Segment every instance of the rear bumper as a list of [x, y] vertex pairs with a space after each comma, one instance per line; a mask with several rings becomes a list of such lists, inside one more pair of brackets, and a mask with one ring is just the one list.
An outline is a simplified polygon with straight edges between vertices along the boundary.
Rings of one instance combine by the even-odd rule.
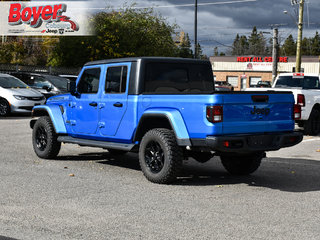
[[270, 133], [262, 135], [243, 135], [221, 136], [209, 136], [205, 139], [191, 139], [192, 146], [197, 147], [207, 147], [214, 151], [226, 153], [226, 152], [233, 153], [244, 153], [262, 151], [273, 151], [278, 150], [281, 148], [290, 147], [295, 145], [301, 142], [303, 138], [302, 132], [291, 132], [289, 133]]

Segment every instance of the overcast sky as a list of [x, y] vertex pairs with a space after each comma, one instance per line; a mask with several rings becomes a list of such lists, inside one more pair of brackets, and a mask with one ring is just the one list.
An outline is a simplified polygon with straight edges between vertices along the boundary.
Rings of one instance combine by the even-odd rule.
[[[271, 37], [272, 26], [278, 26], [279, 30], [279, 36], [282, 43], [291, 33], [295, 39], [297, 35], [297, 27], [294, 22], [297, 17], [298, 5], [294, 6], [291, 5], [291, 0], [198, 0], [198, 39], [204, 51], [207, 55], [212, 55], [214, 47], [218, 47], [219, 51], [227, 51], [228, 47], [232, 45], [234, 39], [237, 33], [249, 36], [254, 25], [258, 27], [258, 31], [271, 32], [263, 34], [267, 37]], [[192, 41], [194, 37], [194, 6], [195, 0], [90, 0], [94, 2], [89, 5], [93, 8], [101, 8], [108, 6], [117, 9], [121, 8], [124, 4], [130, 5], [134, 3], [136, 7], [153, 7], [155, 11], [161, 13], [162, 16], [166, 18], [169, 23], [175, 23], [179, 26], [179, 30], [188, 33]], [[316, 31], [320, 31], [320, 0], [305, 0], [304, 23], [305, 21], [303, 37], [307, 37], [314, 36]], [[286, 10], [288, 14], [282, 12]]]
[[[297, 17], [298, 5], [294, 6], [291, 5], [291, 0], [258, 0], [251, 2], [241, 2], [241, 0], [198, 0], [198, 39], [204, 51], [207, 55], [212, 55], [214, 47], [218, 47], [219, 51], [226, 51], [233, 41], [237, 33], [248, 35], [251, 33], [253, 26], [257, 26], [258, 31], [268, 32], [272, 33], [272, 26], [278, 26], [280, 39], [283, 42], [291, 33], [295, 39], [297, 35], [297, 27], [294, 22]], [[195, 0], [105, 0], [105, 5], [110, 6], [116, 9], [122, 6], [125, 2], [129, 5], [135, 2], [137, 7], [152, 7], [171, 23], [175, 23], [179, 26], [180, 30], [188, 33], [192, 40], [194, 37], [194, 6]], [[306, 0], [304, 15], [304, 36], [308, 37], [313, 36], [320, 28], [320, 0]], [[95, 0], [94, 6], [103, 6], [101, 1]], [[265, 33], [265, 37], [271, 37], [271, 34]], [[217, 3], [212, 5], [201, 5], [208, 3]], [[285, 9], [289, 14], [282, 13]]]

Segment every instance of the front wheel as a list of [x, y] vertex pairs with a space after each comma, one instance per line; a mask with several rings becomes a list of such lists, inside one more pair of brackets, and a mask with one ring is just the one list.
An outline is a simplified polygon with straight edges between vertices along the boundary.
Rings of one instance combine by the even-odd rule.
[[57, 135], [56, 133], [53, 125], [50, 118], [48, 116], [44, 116], [44, 117], [39, 118], [36, 122], [33, 129], [32, 139], [33, 145], [34, 150], [38, 157], [46, 159], [51, 159], [55, 158], [58, 154], [60, 150], [61, 146], [61, 143], [57, 141]]
[[0, 116], [4, 117], [9, 115], [10, 111], [10, 106], [8, 102], [4, 99], [0, 99]]
[[183, 151], [177, 144], [175, 136], [172, 130], [165, 129], [152, 129], [146, 133], [142, 139], [139, 150], [139, 160], [141, 168], [146, 178], [150, 181], [156, 183], [162, 184], [166, 184], [170, 183], [174, 181], [178, 175], [182, 166], [183, 155]]
[[251, 153], [253, 154], [235, 156], [237, 155], [228, 156], [228, 155], [224, 156], [220, 156], [221, 160], [222, 163], [224, 167], [230, 174], [237, 175], [248, 175], [256, 171], [259, 167], [261, 163], [262, 158], [264, 157], [264, 153]]

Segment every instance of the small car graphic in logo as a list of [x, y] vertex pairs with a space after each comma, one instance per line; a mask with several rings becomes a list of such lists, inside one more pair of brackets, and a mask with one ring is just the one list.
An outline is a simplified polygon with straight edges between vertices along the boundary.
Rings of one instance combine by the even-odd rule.
[[270, 108], [257, 108], [255, 105], [254, 108], [251, 112], [252, 115], [256, 114], [259, 115], [267, 115], [265, 116], [269, 115], [270, 111]]

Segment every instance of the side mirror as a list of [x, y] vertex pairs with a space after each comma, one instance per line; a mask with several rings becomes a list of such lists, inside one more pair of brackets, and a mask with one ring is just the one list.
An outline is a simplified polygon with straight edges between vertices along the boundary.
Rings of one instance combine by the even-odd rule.
[[70, 92], [71, 95], [76, 96], [78, 95], [76, 89], [76, 82], [72, 81], [69, 81], [67, 84], [67, 91]]

